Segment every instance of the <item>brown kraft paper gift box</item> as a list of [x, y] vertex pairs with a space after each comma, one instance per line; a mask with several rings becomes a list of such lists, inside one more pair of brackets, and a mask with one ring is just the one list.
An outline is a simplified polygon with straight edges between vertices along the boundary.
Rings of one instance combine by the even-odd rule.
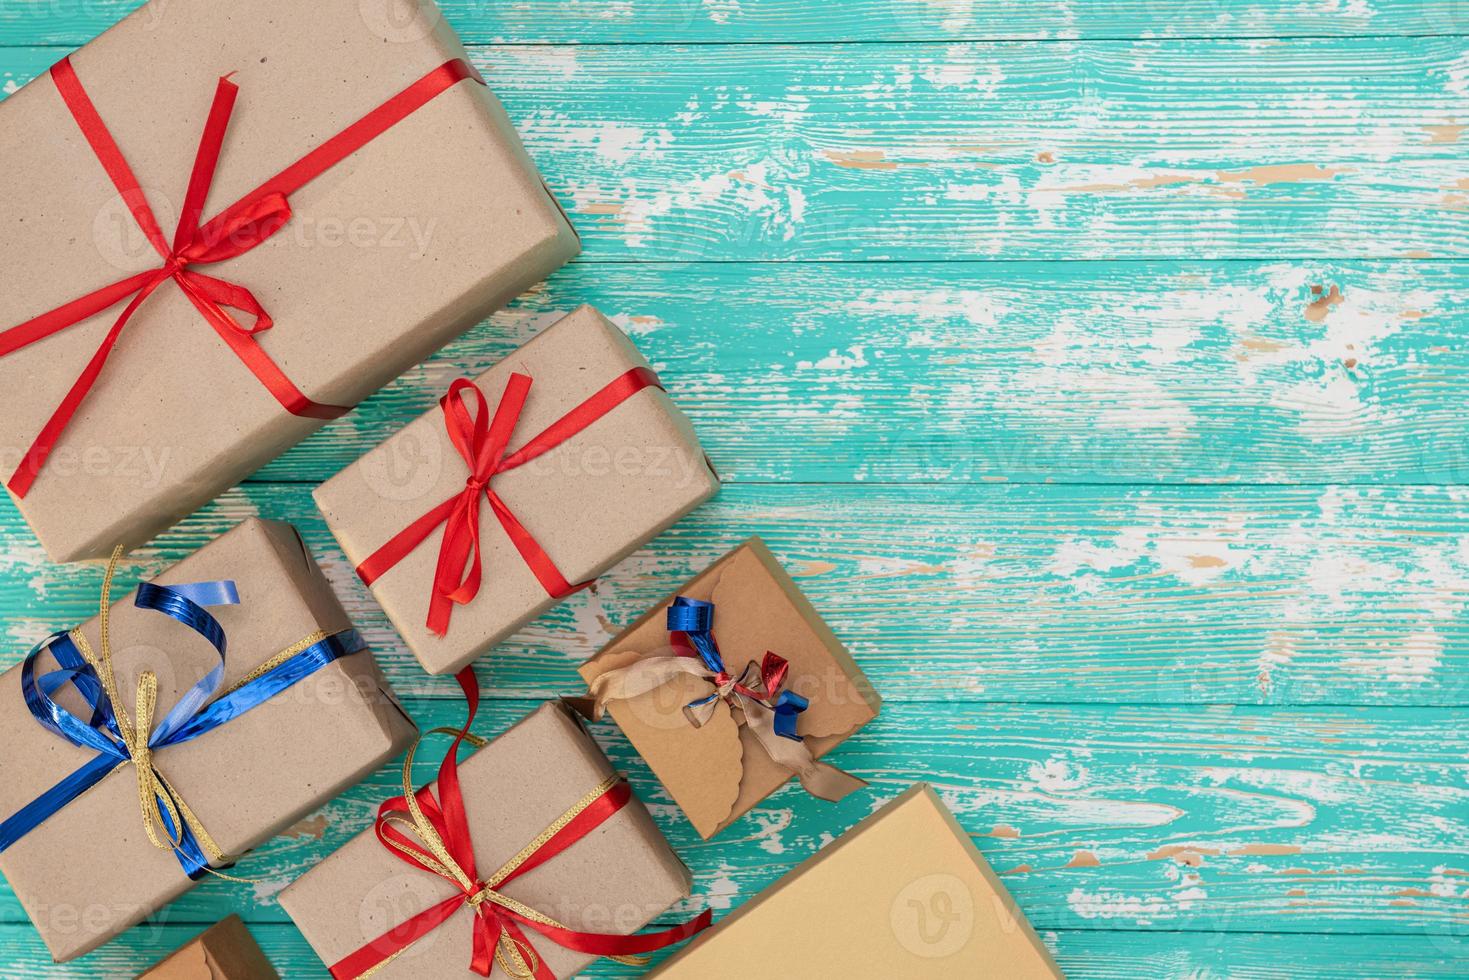
[[[714, 634], [728, 671], [735, 674], [770, 651], [791, 662], [787, 687], [810, 701], [809, 708], [799, 716], [797, 731], [818, 760], [876, 717], [882, 701], [851, 656], [761, 540], [755, 537], [736, 548], [625, 630], [579, 670], [589, 685], [609, 672], [648, 657], [671, 653], [666, 614], [676, 595], [715, 603]], [[629, 701], [611, 701], [605, 707], [705, 840], [723, 830], [788, 781], [793, 774], [770, 759], [746, 725], [738, 725], [731, 712], [716, 713], [702, 728], [691, 725], [683, 713], [684, 705], [710, 695], [710, 684], [685, 676]]]
[[[417, 730], [398, 705], [368, 650], [338, 659], [263, 704], [192, 741], [159, 749], [153, 761], [228, 856], [245, 854], [361, 780], [405, 748]], [[193, 887], [174, 853], [154, 847], [144, 832], [135, 767], [118, 768], [0, 854], [0, 869], [58, 962], [87, 953]], [[241, 604], [210, 608], [228, 638], [224, 683], [227, 687], [279, 652], [318, 631], [334, 633], [351, 626], [324, 576], [292, 525], [251, 518], [152, 580], [163, 585], [229, 579], [236, 581]], [[154, 671], [160, 684], [155, 723], [219, 660], [213, 648], [195, 633], [159, 612], [133, 607], [132, 596], [115, 589], [110, 623], [114, 667], [128, 712], [143, 671]], [[9, 818], [96, 755], [43, 728], [24, 705], [19, 665], [0, 675], [0, 819]], [[96, 618], [81, 627], [94, 650], [101, 650]], [[85, 718], [79, 698], [69, 702], [64, 691], [56, 699]], [[50, 652], [42, 656], [41, 673], [55, 668]]]
[[779, 950], [783, 974], [795, 977], [901, 978], [911, 980], [1057, 980], [1063, 976], [1046, 948], [973, 843], [931, 788], [920, 783], [889, 803], [755, 897], [649, 975], [664, 980], [747, 980], [749, 948]]
[[[275, 235], [245, 254], [193, 269], [250, 290], [275, 321], [258, 344], [306, 398], [330, 406], [352, 406], [569, 260], [580, 248], [574, 231], [543, 184], [502, 107], [488, 88], [470, 78], [459, 82], [288, 197], [292, 217]], [[136, 177], [164, 235], [171, 242], [218, 78], [228, 73], [240, 88], [202, 218], [212, 218], [445, 62], [468, 56], [430, 0], [412, 0], [418, 16], [402, 18], [402, 4], [348, 0], [152, 0], [70, 58], [78, 78]], [[176, 281], [165, 281], [144, 301], [19, 507], [54, 561], [103, 557], [117, 544], [136, 545], [202, 505], [323, 424], [288, 412], [210, 326]], [[0, 131], [11, 188], [0, 204], [0, 332], [134, 274], [164, 267], [49, 76], [44, 74], [0, 103]], [[0, 389], [9, 393], [0, 433], [0, 479], [7, 481], [124, 309], [120, 304], [0, 358]], [[253, 318], [231, 313], [245, 327]]]
[[231, 915], [205, 931], [162, 961], [140, 975], [136, 980], [279, 980], [278, 974], [238, 916]]
[[[716, 492], [719, 484], [686, 417], [663, 390], [645, 387], [560, 446], [522, 466], [495, 475], [490, 487], [536, 540], [571, 584], [591, 580], [658, 535]], [[487, 504], [479, 516], [484, 584], [472, 602], [454, 606], [445, 636], [428, 629], [427, 614], [444, 531], [437, 530], [371, 584], [373, 594], [424, 668], [435, 674], [456, 672], [561, 600], [548, 594]], [[351, 563], [358, 566], [426, 511], [464, 491], [470, 468], [449, 441], [443, 410], [436, 406], [316, 490], [315, 500]], [[508, 448], [515, 450], [620, 375], [649, 364], [629, 339], [596, 310], [584, 306], [558, 321], [475, 381], [493, 414], [512, 374], [530, 375], [533, 383]]]
[[[482, 875], [502, 865], [589, 791], [613, 775], [611, 764], [577, 719], [559, 703], [543, 705], [458, 766], [477, 867]], [[636, 797], [591, 834], [501, 889], [504, 894], [579, 931], [632, 934], [692, 892], [689, 872], [668, 845]], [[421, 911], [456, 894], [455, 884], [400, 861], [368, 828], [280, 893], [281, 904], [325, 964], [329, 967]], [[466, 906], [373, 974], [375, 980], [470, 977], [473, 914]], [[530, 930], [525, 934], [556, 978], [574, 976], [595, 958], [560, 946]], [[490, 977], [507, 980], [498, 963]]]

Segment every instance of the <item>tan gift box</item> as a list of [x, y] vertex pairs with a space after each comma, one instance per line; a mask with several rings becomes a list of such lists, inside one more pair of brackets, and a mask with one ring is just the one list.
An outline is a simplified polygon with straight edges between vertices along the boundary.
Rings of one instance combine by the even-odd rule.
[[[572, 714], [558, 703], [546, 704], [459, 764], [459, 774], [476, 864], [482, 877], [504, 864], [593, 789], [615, 775], [610, 762]], [[579, 932], [632, 934], [691, 893], [691, 875], [669, 846], [636, 796], [589, 835], [500, 888], [502, 894]], [[280, 903], [327, 966], [333, 965], [424, 910], [457, 894], [454, 883], [401, 861], [368, 828], [280, 893]], [[473, 911], [461, 906], [450, 918], [372, 974], [375, 980], [471, 977]], [[537, 955], [558, 979], [575, 975], [594, 960], [592, 956], [561, 947], [536, 931], [524, 930]], [[504, 969], [497, 964], [490, 977], [506, 980]]]
[[[790, 663], [786, 687], [810, 703], [798, 717], [797, 729], [814, 758], [820, 759], [877, 716], [882, 701], [856, 662], [760, 539], [754, 538], [728, 554], [629, 627], [579, 670], [594, 692], [616, 671], [672, 653], [667, 623], [668, 610], [677, 597], [714, 603], [713, 633], [727, 669], [734, 677], [772, 652]], [[734, 822], [793, 777], [793, 770], [776, 763], [746, 720], [740, 724], [744, 706], [716, 711], [698, 728], [686, 716], [685, 706], [711, 695], [711, 683], [692, 676], [680, 676], [632, 699], [607, 701], [605, 707], [705, 840]]]
[[238, 916], [231, 915], [203, 932], [162, 961], [140, 975], [136, 980], [279, 980], [278, 974]]
[[[270, 700], [191, 741], [158, 749], [153, 762], [227, 855], [243, 855], [354, 785], [404, 749], [417, 731], [395, 700], [369, 650], [335, 660]], [[193, 884], [172, 852], [154, 847], [144, 831], [135, 766], [119, 767], [0, 854], [0, 869], [58, 962], [87, 953], [187, 891]], [[272, 657], [312, 635], [351, 629], [345, 613], [293, 526], [251, 518], [155, 578], [162, 585], [229, 579], [237, 583], [241, 604], [210, 608], [228, 638], [223, 690]], [[220, 661], [213, 648], [198, 635], [158, 611], [135, 608], [130, 593], [111, 607], [111, 647], [120, 690], [128, 713], [145, 670], [160, 682], [155, 720], [162, 719], [182, 694]], [[0, 676], [0, 819], [15, 814], [97, 755], [43, 728], [26, 708], [19, 665]], [[81, 627], [92, 649], [101, 650], [98, 619]], [[68, 689], [56, 698], [85, 719], [80, 699], [67, 700]], [[57, 665], [48, 651], [39, 664], [44, 673]]]
[[650, 974], [663, 980], [747, 980], [749, 949], [777, 951], [783, 974], [793, 977], [898, 978], [905, 980], [1052, 980], [1063, 977], [1050, 954], [964, 830], [929, 786], [919, 783], [780, 879]]
[[[315, 500], [347, 556], [364, 577], [362, 565], [422, 515], [449, 500], [477, 497], [479, 541], [483, 586], [467, 604], [453, 604], [445, 635], [437, 635], [427, 624], [445, 530], [440, 526], [370, 583], [374, 595], [421, 664], [432, 673], [454, 673], [560, 601], [537, 576], [484, 495], [490, 490], [535, 540], [569, 584], [591, 580], [658, 535], [716, 492], [719, 484], [687, 419], [663, 389], [645, 386], [554, 449], [518, 467], [497, 473], [479, 492], [467, 484], [471, 470], [450, 439], [443, 407], [427, 412], [315, 491]], [[530, 378], [528, 395], [506, 448], [515, 451], [617, 379], [649, 368], [647, 360], [615, 325], [586, 305], [558, 321], [473, 382], [494, 414], [517, 374]]]
[[[569, 260], [580, 248], [574, 231], [544, 186], [501, 105], [485, 86], [470, 78], [458, 82], [289, 196], [290, 218], [276, 234], [244, 254], [189, 269], [249, 290], [275, 322], [254, 340], [304, 397], [326, 406], [352, 406]], [[202, 217], [208, 221], [438, 67], [468, 55], [429, 0], [410, 0], [417, 17], [356, 0], [152, 0], [70, 58], [77, 79], [128, 163], [167, 243], [172, 241], [218, 79], [227, 74], [239, 90]], [[137, 545], [236, 483], [323, 424], [288, 411], [222, 338], [249, 344], [241, 330], [216, 331], [175, 279], [161, 282], [128, 322], [103, 370], [19, 506], [54, 561], [103, 557], [117, 544]], [[0, 203], [0, 331], [6, 331], [114, 282], [166, 266], [90, 145], [52, 76], [42, 76], [0, 103], [0, 133], [11, 187]], [[0, 478], [7, 482], [123, 311], [126, 297], [104, 311], [0, 358], [0, 389], [9, 393], [0, 434]], [[236, 306], [226, 312], [243, 330], [254, 319]]]

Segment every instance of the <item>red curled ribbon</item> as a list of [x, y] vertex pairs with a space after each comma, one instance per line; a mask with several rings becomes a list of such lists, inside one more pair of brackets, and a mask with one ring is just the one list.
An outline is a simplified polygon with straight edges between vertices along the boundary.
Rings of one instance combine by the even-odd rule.
[[[510, 377], [491, 421], [485, 394], [469, 380], [457, 379], [440, 401], [450, 441], [470, 468], [464, 489], [420, 517], [361, 563], [355, 571], [368, 587], [413, 551], [441, 524], [445, 527], [430, 598], [427, 627], [439, 637], [447, 633], [454, 604], [465, 605], [477, 597], [482, 581], [480, 526], [481, 502], [487, 501], [512, 543], [548, 594], [559, 599], [591, 584], [571, 585], [546, 552], [491, 487], [493, 477], [524, 465], [578, 434], [638, 392], [663, 386], [652, 369], [641, 367], [627, 371], [567, 413], [516, 451], [507, 454], [507, 446], [521, 415], [532, 384], [531, 377], [516, 372]], [[463, 397], [466, 392], [473, 397], [474, 411], [467, 406]]]
[[[260, 346], [255, 337], [274, 323], [255, 296], [243, 286], [197, 272], [196, 267], [224, 262], [251, 251], [280, 231], [293, 216], [287, 198], [463, 79], [485, 82], [475, 69], [461, 58], [443, 64], [273, 177], [207, 223], [200, 224], [239, 89], [226, 75], [219, 80], [199, 146], [173, 244], [168, 243], [132, 170], [81, 83], [68, 57], [49, 70], [60, 96], [143, 233], [162, 259], [162, 266], [113, 283], [0, 333], [0, 357], [6, 356], [128, 300], [127, 305], [10, 477], [8, 487], [19, 497], [25, 498], [59, 439], [96, 382], [127, 323], [156, 288], [172, 278], [225, 343], [285, 409], [294, 415], [319, 419], [336, 418], [350, 409], [309, 400]], [[252, 319], [248, 327], [226, 311], [235, 310]]]
[[486, 879], [479, 877], [457, 769], [457, 756], [461, 743], [484, 744], [469, 732], [479, 703], [479, 688], [472, 669], [466, 668], [456, 676], [468, 702], [468, 719], [462, 729], [438, 729], [455, 737], [439, 768], [437, 800], [430, 785], [412, 792], [411, 769], [416, 743], [403, 763], [404, 794], [381, 804], [374, 829], [385, 847], [405, 862], [455, 883], [461, 892], [421, 912], [334, 964], [329, 970], [336, 980], [352, 980], [373, 973], [468, 905], [475, 917], [471, 971], [488, 978], [496, 963], [516, 980], [557, 980], [525, 936], [526, 927], [569, 949], [643, 966], [641, 955], [675, 944], [709, 927], [713, 913], [707, 909], [690, 922], [659, 932], [629, 936], [575, 931], [498, 891], [504, 885], [563, 853], [623, 808], [632, 798], [626, 780], [612, 776], [553, 822], [544, 833]]

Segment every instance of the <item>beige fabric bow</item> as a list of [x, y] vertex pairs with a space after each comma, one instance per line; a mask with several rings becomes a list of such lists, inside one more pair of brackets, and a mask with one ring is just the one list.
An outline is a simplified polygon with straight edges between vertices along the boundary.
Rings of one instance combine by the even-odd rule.
[[803, 739], [786, 737], [777, 730], [778, 708], [775, 700], [787, 669], [786, 660], [768, 652], [763, 665], [751, 661], [739, 677], [711, 670], [696, 656], [661, 656], [645, 658], [597, 677], [590, 683], [589, 696], [577, 705], [592, 720], [600, 720], [609, 702], [628, 701], [655, 690], [685, 674], [707, 682], [714, 689], [710, 695], [684, 706], [683, 713], [696, 729], [709, 722], [721, 701], [735, 711], [734, 717], [749, 729], [761, 746], [774, 762], [797, 776], [807, 793], [835, 803], [868, 783], [815, 758]]

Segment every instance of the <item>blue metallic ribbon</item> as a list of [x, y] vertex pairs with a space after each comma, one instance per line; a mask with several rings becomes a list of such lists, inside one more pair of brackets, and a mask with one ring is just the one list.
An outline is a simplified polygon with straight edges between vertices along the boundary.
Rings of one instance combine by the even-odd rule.
[[[809, 700], [782, 687], [787, 663], [782, 659], [767, 655], [765, 667], [750, 663], [737, 683], [737, 689], [742, 696], [753, 697], [773, 712], [774, 729], [777, 735], [799, 742], [803, 740], [797, 732], [798, 716], [809, 707]], [[732, 678], [719, 651], [713, 632], [714, 603], [678, 596], [670, 605], [667, 612], [667, 630], [685, 635], [707, 669], [715, 675], [716, 687], [723, 688]], [[687, 707], [691, 710], [710, 705], [723, 695], [717, 691], [709, 696], [690, 703]], [[755, 688], [755, 679], [758, 674], [760, 688]]]
[[[97, 756], [0, 824], [0, 854], [115, 770], [134, 761], [120, 728], [117, 712], [94, 665], [81, 653], [71, 633], [56, 633], [33, 648], [22, 663], [22, 693], [28, 709], [41, 725], [75, 746], [96, 750]], [[145, 582], [138, 587], [134, 605], [167, 615], [205, 638], [218, 654], [218, 663], [186, 692], [148, 736], [149, 752], [188, 742], [237, 718], [331, 663], [365, 649], [365, 643], [354, 629], [319, 638], [267, 671], [216, 697], [224, 678], [226, 638], [223, 628], [205, 607], [239, 604], [237, 589], [232, 581], [216, 581], [167, 587]], [[210, 861], [185, 821], [176, 826], [161, 796], [159, 812], [180, 864], [191, 879], [199, 879], [210, 867]], [[86, 722], [60, 705], [51, 697], [67, 684], [73, 685], [91, 711]], [[60, 668], [37, 676], [37, 663], [42, 653], [49, 649]]]

